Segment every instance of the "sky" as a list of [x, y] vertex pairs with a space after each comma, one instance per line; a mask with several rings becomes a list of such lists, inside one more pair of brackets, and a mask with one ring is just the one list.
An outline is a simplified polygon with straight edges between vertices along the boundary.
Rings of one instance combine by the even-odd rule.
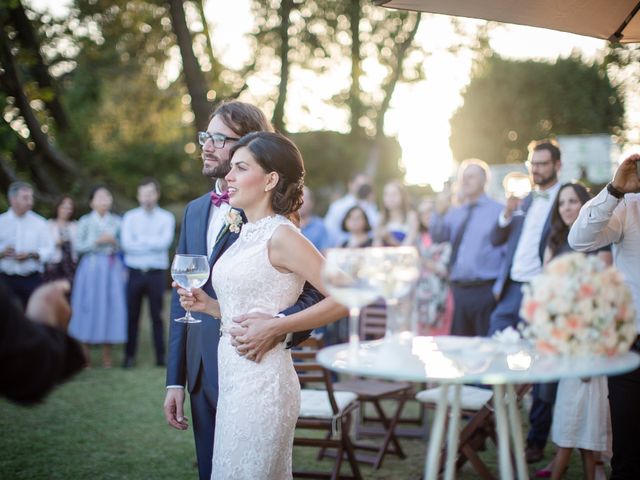
[[[410, 184], [429, 184], [438, 191], [456, 168], [449, 144], [449, 119], [462, 102], [462, 91], [469, 81], [472, 61], [470, 53], [449, 54], [448, 48], [458, 41], [449, 18], [441, 15], [424, 15], [416, 38], [430, 53], [423, 65], [427, 80], [412, 84], [398, 84], [386, 118], [385, 134], [397, 136], [402, 149], [402, 162], [406, 172], [405, 181]], [[299, 70], [291, 73], [286, 113], [289, 131], [329, 129], [347, 132], [348, 127], [347, 112], [328, 105], [327, 101], [338, 89], [349, 85], [349, 68], [341, 68], [327, 79]], [[501, 56], [517, 59], [534, 59], [552, 61], [561, 56], [568, 56], [575, 50], [588, 60], [595, 58], [605, 45], [603, 40], [537, 28], [512, 25], [500, 25], [490, 33], [490, 46]], [[239, 68], [249, 59], [250, 51], [245, 34], [253, 27], [248, 0], [207, 0], [206, 12], [214, 40], [214, 46], [223, 63], [233, 68]], [[270, 98], [279, 79], [272, 75], [264, 74], [250, 79], [246, 101]], [[35, 9], [48, 8], [54, 13], [64, 14], [64, 6], [69, 0], [30, 0]], [[632, 110], [631, 120], [640, 122], [640, 99], [634, 99], [627, 107]], [[367, 82], [377, 82], [376, 70], [370, 69], [367, 78], [363, 79], [363, 88], [367, 88]], [[461, 25], [471, 29], [484, 22], [462, 18]]]

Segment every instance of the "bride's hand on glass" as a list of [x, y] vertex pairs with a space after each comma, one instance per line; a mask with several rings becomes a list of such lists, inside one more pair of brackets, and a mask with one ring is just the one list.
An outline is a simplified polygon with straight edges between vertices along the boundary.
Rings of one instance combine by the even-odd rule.
[[220, 318], [219, 302], [213, 299], [203, 290], [199, 288], [193, 288], [189, 291], [178, 286], [177, 282], [173, 282], [172, 287], [176, 288], [180, 303], [183, 309], [192, 311], [193, 312], [203, 312], [216, 318]]

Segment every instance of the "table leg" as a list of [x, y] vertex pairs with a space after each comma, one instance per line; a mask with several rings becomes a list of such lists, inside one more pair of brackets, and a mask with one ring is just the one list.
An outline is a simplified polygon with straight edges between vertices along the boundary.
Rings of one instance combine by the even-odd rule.
[[501, 479], [513, 479], [513, 474], [510, 454], [509, 441], [509, 430], [507, 422], [507, 414], [505, 404], [504, 389], [504, 385], [496, 385], [493, 386], [494, 393], [493, 397], [495, 420], [496, 418], [496, 426], [498, 441], [498, 450], [500, 473]]
[[440, 459], [440, 455], [444, 433], [444, 428], [446, 420], [446, 416], [448, 405], [448, 385], [442, 384], [432, 424], [430, 429], [428, 450], [424, 470], [424, 480], [436, 480], [438, 475]]
[[514, 454], [516, 462], [516, 467], [519, 480], [528, 480], [528, 469], [525, 461], [524, 446], [520, 414], [517, 402], [517, 397], [515, 393], [515, 387], [511, 384], [506, 385], [506, 392], [508, 411], [508, 422], [511, 427], [511, 433], [513, 441]]
[[446, 459], [445, 480], [454, 480], [456, 471], [456, 463], [458, 456], [458, 449], [460, 433], [459, 431], [460, 419], [460, 401], [461, 385], [459, 384], [453, 385], [454, 391], [453, 401], [451, 405], [450, 416], [448, 427], [448, 433]]

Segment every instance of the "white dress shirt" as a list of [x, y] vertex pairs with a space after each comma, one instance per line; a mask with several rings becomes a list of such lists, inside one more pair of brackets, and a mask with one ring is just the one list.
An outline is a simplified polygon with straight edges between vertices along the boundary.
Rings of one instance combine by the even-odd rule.
[[640, 194], [626, 194], [623, 199], [615, 199], [605, 188], [599, 194], [584, 205], [581, 209], [578, 217], [571, 229], [568, 237], [569, 245], [577, 251], [592, 251], [613, 243], [614, 264], [622, 274], [630, 288], [637, 312], [636, 323], [640, 332]]
[[168, 252], [174, 237], [175, 229], [175, 219], [173, 214], [157, 206], [149, 211], [141, 207], [136, 208], [126, 212], [123, 218], [121, 229], [121, 247], [124, 252], [124, 262], [127, 267], [140, 270], [159, 269], [168, 270], [169, 262]]
[[[212, 203], [209, 213], [207, 236], [207, 256], [210, 256], [212, 252], [219, 234], [225, 223], [225, 215], [231, 208], [229, 204], [223, 202], [218, 208]], [[214, 189], [217, 194], [221, 194], [222, 190], [220, 186], [220, 180], [218, 179], [215, 184]]]
[[[534, 196], [531, 205], [527, 211], [522, 230], [514, 256], [510, 274], [510, 278], [515, 281], [522, 282], [528, 282], [536, 275], [542, 272], [542, 264], [539, 253], [540, 241], [545, 224], [561, 185], [559, 182], [550, 188], [544, 191], [549, 196], [546, 198], [538, 196]], [[501, 214], [501, 221], [504, 219]]]
[[30, 258], [23, 261], [18, 261], [10, 257], [0, 259], [0, 272], [10, 275], [27, 276], [38, 272], [42, 273], [44, 269], [44, 263], [50, 260], [56, 247], [49, 231], [47, 220], [30, 210], [20, 217], [15, 214], [14, 210], [10, 209], [0, 216], [0, 252], [9, 247], [13, 247], [16, 253], [38, 253], [39, 259]]

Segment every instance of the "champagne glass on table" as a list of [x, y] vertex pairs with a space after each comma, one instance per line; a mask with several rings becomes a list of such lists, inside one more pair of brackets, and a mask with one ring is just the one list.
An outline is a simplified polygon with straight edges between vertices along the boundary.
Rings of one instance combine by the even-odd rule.
[[358, 321], [361, 308], [374, 302], [381, 294], [372, 282], [372, 265], [368, 254], [369, 248], [336, 248], [327, 250], [326, 255], [326, 260], [322, 275], [325, 287], [329, 293], [335, 300], [349, 309], [349, 343], [350, 351], [353, 355], [357, 354], [359, 343]]
[[420, 257], [416, 247], [407, 246], [399, 247], [386, 247], [371, 249], [370, 256], [371, 263], [376, 267], [372, 275], [372, 281], [386, 302], [388, 311], [385, 340], [397, 343], [404, 343], [413, 337], [415, 328], [412, 324], [412, 314], [408, 311], [401, 311], [399, 307], [399, 300], [405, 298], [409, 301], [413, 300], [409, 296], [416, 286], [420, 272]]
[[[209, 265], [208, 258], [203, 255], [176, 254], [171, 265], [171, 275], [174, 281], [182, 288], [189, 291], [193, 288], [199, 288], [203, 286], [209, 277]], [[200, 323], [201, 320], [192, 316], [188, 308], [184, 317], [174, 319], [174, 321], [184, 323]]]

